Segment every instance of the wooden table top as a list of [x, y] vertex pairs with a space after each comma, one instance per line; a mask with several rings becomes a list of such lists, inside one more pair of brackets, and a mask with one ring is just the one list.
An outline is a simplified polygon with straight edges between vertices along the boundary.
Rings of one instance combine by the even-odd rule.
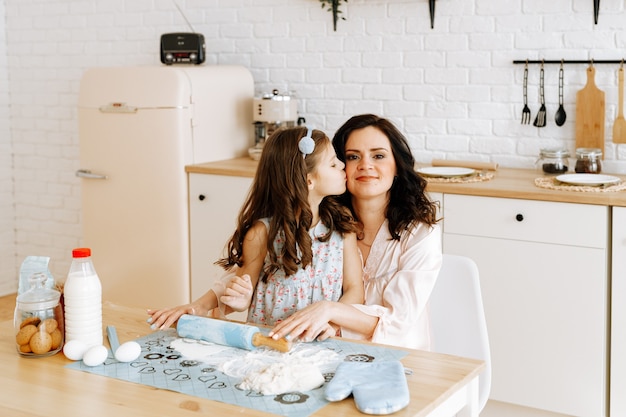
[[[534, 182], [536, 178], [544, 176], [535, 170], [525, 169], [498, 168], [494, 173], [494, 178], [486, 181], [462, 183], [442, 182], [429, 182], [427, 191], [454, 194], [460, 194], [480, 196], [523, 199], [611, 206], [626, 206], [626, 191], [608, 192], [588, 192], [555, 190], [536, 187]], [[248, 177], [253, 178], [256, 171], [257, 162], [248, 157], [241, 157], [228, 160], [203, 163], [191, 165], [185, 167], [186, 172], [192, 173]], [[624, 176], [609, 174], [620, 178], [626, 180]]]
[[[264, 412], [157, 388], [67, 368], [70, 361], [61, 353], [45, 358], [25, 358], [18, 355], [14, 342], [14, 330], [12, 321], [3, 321], [0, 325], [0, 352], [2, 396], [0, 402], [0, 416], [20, 417], [122, 416], [126, 417], [145, 416], [177, 416], [220, 415], [267, 416]], [[398, 416], [425, 416], [476, 377], [485, 366], [481, 361], [421, 351], [409, 350], [407, 355], [400, 361], [413, 373], [407, 376], [412, 401], [408, 407], [394, 414]], [[104, 302], [103, 311], [103, 324], [116, 326], [120, 343], [135, 339], [150, 333], [146, 320], [147, 315], [143, 309], [127, 307]], [[312, 415], [328, 417], [351, 416], [362, 416], [350, 398], [328, 405]]]

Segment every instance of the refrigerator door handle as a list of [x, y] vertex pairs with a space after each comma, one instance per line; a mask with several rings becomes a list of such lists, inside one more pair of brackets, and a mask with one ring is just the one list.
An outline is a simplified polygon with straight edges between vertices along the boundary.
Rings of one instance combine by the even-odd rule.
[[137, 107], [128, 105], [123, 102], [114, 102], [99, 107], [99, 110], [104, 113], [136, 113], [138, 109]]
[[75, 172], [77, 177], [89, 179], [105, 179], [109, 178], [106, 175], [93, 173], [90, 170], [80, 169]]

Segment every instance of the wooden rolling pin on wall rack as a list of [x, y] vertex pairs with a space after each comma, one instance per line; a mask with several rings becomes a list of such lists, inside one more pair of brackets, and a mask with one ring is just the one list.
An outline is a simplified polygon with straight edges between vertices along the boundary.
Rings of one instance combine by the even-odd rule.
[[612, 139], [614, 143], [626, 143], [626, 121], [623, 114], [624, 67], [624, 58], [617, 60], [544, 60], [514, 60], [513, 64], [538, 64], [542, 65], [551, 64], [558, 64], [562, 66], [566, 64], [587, 64], [587, 81], [585, 86], [576, 93], [576, 148], [598, 148], [604, 151], [605, 127], [605, 93], [595, 85], [595, 65], [602, 64], [619, 64], [618, 77], [618, 113], [614, 122]]

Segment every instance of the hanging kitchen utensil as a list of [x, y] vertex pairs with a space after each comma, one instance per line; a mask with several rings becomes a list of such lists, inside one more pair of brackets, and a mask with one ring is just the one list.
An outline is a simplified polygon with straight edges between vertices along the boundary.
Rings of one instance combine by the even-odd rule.
[[537, 127], [544, 127], [546, 124], [546, 108], [545, 104], [544, 85], [544, 66], [542, 62], [540, 70], [540, 98], [541, 106], [534, 121], [533, 125]]
[[430, 16], [431, 29], [435, 28], [434, 27], [435, 8], [435, 0], [429, 0], [429, 4]]
[[523, 109], [522, 114], [521, 124], [529, 124], [531, 120], [531, 113], [530, 109], [527, 104], [527, 94], [528, 72], [528, 64], [526, 63], [524, 70], [523, 91], [523, 95], [524, 105]]
[[596, 25], [598, 22], [599, 8], [600, 4], [600, 0], [594, 0], [594, 21]]
[[626, 143], [626, 121], [624, 118], [623, 110], [624, 92], [624, 77], [623, 60], [618, 71], [618, 94], [619, 98], [618, 107], [618, 114], [613, 127], [613, 143]]
[[563, 63], [562, 61], [559, 71], [559, 107], [555, 115], [555, 122], [557, 126], [561, 126], [565, 123], [566, 119], [566, 113], [563, 106], [563, 80], [564, 76]]
[[604, 150], [605, 107], [605, 93], [599, 89], [595, 84], [595, 70], [592, 60], [587, 70], [587, 82], [583, 89], [579, 90], [576, 95], [576, 148], [597, 148]]

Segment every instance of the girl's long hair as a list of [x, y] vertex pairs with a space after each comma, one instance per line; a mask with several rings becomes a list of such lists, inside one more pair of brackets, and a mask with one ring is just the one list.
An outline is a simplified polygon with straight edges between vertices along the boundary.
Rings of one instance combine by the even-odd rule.
[[[437, 203], [431, 201], [425, 191], [428, 182], [415, 171], [415, 161], [407, 141], [400, 131], [388, 120], [372, 114], [365, 114], [352, 117], [339, 128], [333, 139], [333, 143], [337, 156], [342, 162], [346, 162], [345, 153], [346, 143], [351, 133], [356, 130], [371, 126], [381, 131], [389, 139], [397, 170], [397, 176], [389, 192], [389, 201], [386, 209], [389, 231], [393, 240], [399, 240], [403, 231], [420, 222], [429, 225], [437, 224]], [[350, 208], [356, 218], [352, 205], [352, 197], [348, 189], [339, 199], [341, 203]]]
[[[269, 263], [265, 269], [265, 276], [282, 268], [288, 276], [294, 274], [300, 267], [304, 268], [312, 262], [312, 242], [309, 232], [312, 222], [312, 212], [308, 202], [307, 174], [313, 173], [318, 165], [321, 154], [330, 140], [322, 131], [313, 130], [311, 136], [315, 143], [314, 151], [304, 157], [298, 147], [299, 142], [307, 133], [307, 127], [294, 127], [277, 129], [266, 141], [249, 194], [239, 214], [236, 230], [227, 244], [227, 255], [215, 263], [228, 270], [236, 265], [240, 266], [244, 264], [243, 242], [247, 231], [260, 219], [266, 218], [270, 219], [267, 243], [267, 252], [269, 256]], [[321, 241], [328, 240], [333, 230], [341, 233], [356, 232], [357, 226], [349, 211], [338, 202], [336, 197], [325, 197], [319, 207], [320, 220], [330, 229], [329, 234], [317, 238]], [[282, 253], [276, 254], [274, 246], [275, 237], [281, 232], [285, 235]]]

